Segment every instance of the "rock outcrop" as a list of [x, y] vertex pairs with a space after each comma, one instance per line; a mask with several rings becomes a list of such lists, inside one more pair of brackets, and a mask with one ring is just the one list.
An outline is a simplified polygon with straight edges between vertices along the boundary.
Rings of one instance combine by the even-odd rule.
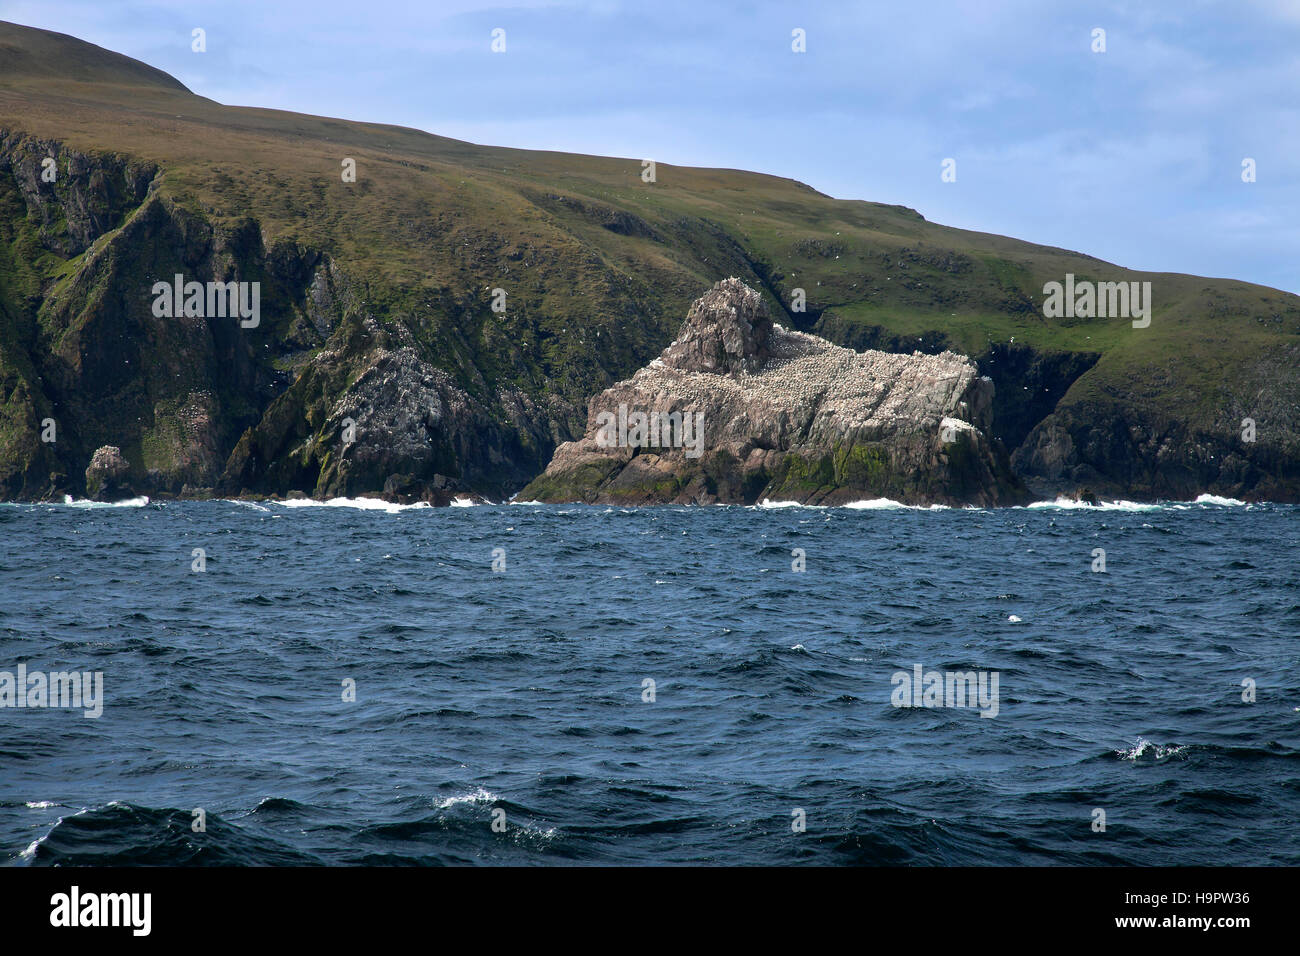
[[135, 497], [134, 490], [127, 484], [130, 471], [130, 467], [117, 446], [101, 446], [93, 454], [85, 473], [85, 484], [89, 497], [98, 501], [112, 501], [123, 500]]
[[609, 503], [751, 503], [767, 499], [827, 505], [883, 497], [913, 503], [1000, 505], [1024, 502], [1026, 491], [1010, 470], [1004, 450], [988, 437], [994, 388], [970, 359], [946, 351], [938, 355], [856, 352], [773, 323], [761, 296], [736, 278], [721, 281], [693, 304], [677, 339], [646, 367], [590, 400], [584, 438], [559, 446], [547, 470], [519, 494], [521, 500]]

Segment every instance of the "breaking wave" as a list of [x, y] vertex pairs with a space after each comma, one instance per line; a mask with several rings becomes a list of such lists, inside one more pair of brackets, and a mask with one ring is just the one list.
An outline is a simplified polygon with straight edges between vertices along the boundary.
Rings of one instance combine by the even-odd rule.
[[326, 500], [308, 499], [293, 499], [269, 502], [275, 505], [288, 508], [347, 508], [365, 511], [378, 511], [388, 513], [398, 513], [403, 511], [425, 509], [433, 507], [425, 502], [406, 504], [393, 503], [380, 498], [362, 497], [337, 497]]
[[150, 497], [143, 496], [111, 502], [101, 502], [88, 499], [75, 499], [70, 495], [65, 495], [63, 505], [83, 509], [130, 508], [140, 508], [149, 505]]

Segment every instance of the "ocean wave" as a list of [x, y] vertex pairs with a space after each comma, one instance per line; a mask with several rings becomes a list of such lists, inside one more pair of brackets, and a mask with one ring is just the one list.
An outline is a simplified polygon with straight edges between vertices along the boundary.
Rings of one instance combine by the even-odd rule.
[[1024, 507], [1030, 510], [1052, 509], [1073, 510], [1078, 509], [1108, 511], [1132, 511], [1136, 512], [1158, 510], [1166, 506], [1158, 503], [1145, 503], [1126, 500], [1100, 501], [1096, 505], [1062, 496], [1052, 501], [1041, 501], [1032, 503]]
[[337, 497], [326, 500], [308, 499], [294, 499], [272, 502], [277, 505], [289, 508], [323, 507], [342, 508], [350, 508], [366, 511], [382, 511], [386, 513], [397, 513], [407, 510], [427, 509], [433, 506], [425, 502], [406, 504], [393, 503], [380, 498], [362, 497], [351, 498], [345, 497]]
[[1244, 506], [1248, 504], [1245, 501], [1208, 494], [1202, 494], [1191, 503], [1195, 504], [1225, 506]]
[[950, 506], [941, 504], [919, 505], [910, 505], [887, 498], [876, 498], [878, 499], [861, 500], [847, 503], [841, 507], [851, 510], [886, 510], [899, 509], [929, 511], [951, 510]]
[[288, 797], [264, 797], [258, 803], [247, 815], [261, 814], [265, 815], [277, 813], [300, 813], [310, 809], [305, 805]]
[[118, 508], [138, 508], [147, 506], [150, 502], [149, 497], [144, 496], [112, 502], [101, 502], [88, 499], [75, 499], [70, 495], [64, 495], [63, 505], [83, 509]]
[[447, 798], [437, 805], [437, 809], [444, 810], [460, 804], [478, 804], [495, 803], [501, 801], [499, 797], [484, 788], [480, 787], [470, 793]]
[[[848, 510], [899, 510], [940, 511], [953, 510], [950, 506], [942, 504], [910, 505], [893, 499], [883, 498], [857, 500], [836, 506], [806, 504], [796, 501], [763, 499], [761, 503], [749, 507], [764, 510], [795, 508], [803, 508], [815, 510], [826, 510], [836, 508]], [[971, 507], [962, 510], [983, 510]]]
[[1139, 737], [1131, 748], [1122, 748], [1115, 751], [1115, 755], [1121, 759], [1135, 761], [1144, 756], [1152, 756], [1158, 761], [1184, 753], [1187, 749], [1187, 745], [1157, 745], [1146, 739]]
[[[82, 747], [80, 716], [23, 726], [0, 744], [9, 800], [0, 799], [0, 866], [700, 864], [1206, 864], [1223, 852], [1206, 814], [1232, 814], [1236, 850], [1263, 864], [1296, 865], [1300, 834], [1274, 823], [1300, 806], [1300, 748], [1294, 734], [1300, 695], [1284, 693], [1269, 706], [1223, 708], [1239, 697], [1237, 672], [1284, 673], [1300, 610], [1291, 531], [1300, 506], [1169, 503], [1150, 515], [986, 508], [972, 521], [953, 515], [806, 507], [771, 514], [713, 508], [550, 505], [528, 515], [496, 507], [396, 516], [337, 507], [301, 512], [257, 496], [269, 510], [193, 501], [100, 516], [36, 503], [0, 517], [0, 570], [13, 584], [0, 624], [13, 630], [11, 660], [47, 656], [43, 669], [114, 667], [121, 698], [108, 751]], [[1014, 740], [970, 739], [972, 711], [890, 707], [888, 677], [902, 660], [947, 672], [985, 665], [1002, 671], [1002, 715], [1018, 706]], [[318, 734], [320, 708], [290, 691], [294, 672], [328, 682], [354, 675], [359, 660], [373, 671], [358, 693], [362, 734]], [[1086, 570], [1093, 542], [1116, 550], [1145, 523], [1178, 536], [1141, 549], [1152, 579], [1119, 595]], [[1166, 829], [1129, 831], [1111, 859], [1077, 836], [1079, 807], [1118, 804]], [[226, 571], [175, 594], [150, 582], [188, 572], [188, 544], [229, 533]], [[509, 575], [485, 578], [487, 551], [502, 540], [518, 559]], [[182, 684], [153, 696], [159, 662], [174, 657], [187, 673]], [[884, 743], [870, 772], [847, 774], [868, 735]], [[789, 812], [806, 806], [809, 839], [789, 841]], [[992, 800], [1008, 810], [985, 828], [966, 825]], [[52, 609], [62, 640], [43, 643], [37, 625]], [[1075, 547], [1075, 574], [1042, 562]], [[643, 678], [657, 678], [659, 705], [641, 701]], [[207, 802], [207, 832], [193, 832], [193, 805]], [[809, 573], [792, 573], [790, 550], [806, 548]], [[355, 720], [331, 704], [328, 725], [342, 731]], [[808, 732], [786, 740], [777, 730], [795, 717]], [[999, 784], [999, 766], [1021, 778], [1013, 794]], [[645, 613], [662, 586], [682, 593]], [[991, 643], [994, 660], [971, 660], [974, 645]], [[223, 739], [211, 747], [194, 744], [217, 727]], [[1187, 698], [1209, 672], [1219, 683]], [[1099, 536], [1072, 545], [1082, 525]], [[179, 728], [160, 741], [158, 720]], [[226, 702], [254, 702], [226, 715]], [[175, 789], [183, 772], [194, 792]]]
[[[65, 817], [59, 816], [44, 835], [40, 836], [19, 853], [19, 859], [30, 865], [35, 859], [42, 846], [64, 823]], [[74, 819], [84, 814], [91, 812], [92, 808], [88, 807], [83, 807], [70, 816]], [[28, 804], [29, 808], [34, 805]]]
[[1045, 500], [1032, 503], [1024, 507], [1031, 510], [1052, 509], [1074, 510], [1078, 509], [1107, 511], [1131, 511], [1135, 512], [1169, 510], [1186, 510], [1192, 505], [1205, 505], [1229, 507], [1249, 506], [1245, 501], [1208, 494], [1202, 494], [1190, 502], [1182, 501], [1140, 502], [1126, 500], [1099, 501], [1095, 504], [1062, 496], [1050, 501]]
[[256, 502], [236, 499], [222, 499], [227, 503], [233, 504], [253, 510], [261, 512], [270, 512], [270, 508], [264, 504]]
[[199, 835], [192, 830], [193, 811], [181, 808], [154, 807], [113, 801], [59, 818], [46, 834], [33, 842], [18, 855], [26, 865], [73, 866], [167, 866], [200, 865], [232, 866], [317, 865], [325, 862], [311, 854], [292, 848], [276, 837], [239, 827], [208, 811], [205, 830]]

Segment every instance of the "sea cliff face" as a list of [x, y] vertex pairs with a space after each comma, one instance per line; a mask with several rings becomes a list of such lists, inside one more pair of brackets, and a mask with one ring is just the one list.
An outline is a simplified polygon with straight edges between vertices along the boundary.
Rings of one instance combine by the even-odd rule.
[[646, 367], [596, 396], [589, 404], [587, 430], [580, 440], [560, 445], [546, 471], [519, 494], [525, 500], [636, 504], [663, 503], [751, 503], [767, 499], [831, 505], [884, 496], [912, 504], [1021, 504], [1027, 492], [1011, 471], [1004, 450], [989, 438], [994, 387], [970, 359], [946, 351], [938, 355], [857, 352], [774, 324], [761, 295], [734, 277], [717, 284], [693, 304], [676, 340]]
[[[159, 193], [155, 166], [71, 151], [59, 144], [0, 131], [0, 499], [187, 497], [308, 494], [320, 497], [379, 494], [396, 501], [447, 504], [457, 495], [505, 497], [538, 472], [568, 406], [560, 400], [539, 404], [520, 389], [488, 387], [474, 372], [457, 376], [433, 364], [434, 350], [414, 338], [406, 322], [380, 321], [365, 289], [326, 253], [286, 240], [268, 242], [251, 216], [218, 222]], [[202, 282], [257, 283], [261, 313], [249, 329], [233, 317], [162, 315], [153, 306], [153, 286], [180, 276]], [[45, 183], [38, 175], [47, 155], [60, 178]], [[68, 257], [69, 267], [49, 276], [40, 274], [57, 257]]]

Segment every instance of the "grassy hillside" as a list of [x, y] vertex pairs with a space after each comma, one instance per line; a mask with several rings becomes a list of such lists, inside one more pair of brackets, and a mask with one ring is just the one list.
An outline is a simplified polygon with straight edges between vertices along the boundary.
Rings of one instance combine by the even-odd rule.
[[[691, 300], [728, 274], [764, 289], [785, 323], [857, 347], [935, 351], [948, 346], [975, 356], [996, 384], [999, 433], [1032, 484], [1179, 497], [1200, 490], [1289, 499], [1299, 498], [1300, 298], [1231, 280], [1132, 272], [1078, 253], [932, 224], [908, 208], [831, 198], [792, 180], [738, 171], [657, 165], [657, 182], [642, 182], [640, 160], [482, 147], [413, 130], [213, 103], [152, 68], [69, 37], [0, 23], [0, 488], [13, 497], [75, 488], [96, 444], [119, 444], [142, 481], [159, 491], [218, 486], [228, 491], [378, 492], [384, 471], [504, 495], [544, 468], [554, 445], [582, 428], [586, 398], [645, 363], [671, 340]], [[444, 452], [403, 458], [382, 450], [405, 426], [384, 414], [348, 450], [337, 447], [338, 422], [366, 369], [381, 377], [438, 373], [444, 412], [425, 437]], [[174, 271], [264, 281], [264, 324], [241, 333], [210, 319], [207, 329], [167, 330], [148, 314], [148, 284]], [[1134, 330], [1127, 319], [1045, 319], [1042, 286], [1067, 274], [1104, 281], [1151, 281], [1155, 308], [1150, 328]], [[61, 422], [58, 443], [40, 445], [37, 424], [48, 413]], [[90, 348], [118, 354], [128, 371], [95, 367]], [[39, 160], [58, 156], [59, 181], [39, 183]], [[382, 363], [404, 348], [416, 364], [400, 374]], [[1258, 442], [1240, 441], [1242, 417], [1258, 421]], [[806, 290], [807, 312], [788, 314], [795, 288]], [[356, 159], [357, 182], [339, 177], [344, 157]], [[506, 312], [491, 310], [493, 288], [508, 292]], [[171, 362], [167, 376], [145, 369]]]

